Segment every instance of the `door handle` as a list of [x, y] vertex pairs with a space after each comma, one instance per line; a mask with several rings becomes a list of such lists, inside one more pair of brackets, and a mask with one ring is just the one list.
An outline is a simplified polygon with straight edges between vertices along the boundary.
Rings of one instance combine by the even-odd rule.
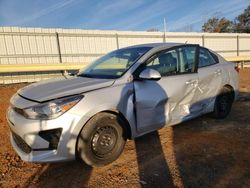
[[222, 69], [217, 69], [214, 73], [218, 75], [220, 75], [222, 71], [220, 70]]
[[189, 80], [185, 82], [188, 86], [189, 85], [193, 86], [197, 84], [198, 84], [198, 80]]

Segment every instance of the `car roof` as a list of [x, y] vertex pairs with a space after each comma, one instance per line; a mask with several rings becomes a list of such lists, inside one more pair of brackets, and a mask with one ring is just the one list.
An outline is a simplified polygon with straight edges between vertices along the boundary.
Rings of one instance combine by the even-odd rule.
[[185, 43], [173, 43], [170, 42], [166, 43], [149, 43], [137, 45], [129, 46], [125, 48], [131, 48], [142, 47], [146, 47], [155, 48], [164, 47], [169, 48], [181, 45], [185, 45]]

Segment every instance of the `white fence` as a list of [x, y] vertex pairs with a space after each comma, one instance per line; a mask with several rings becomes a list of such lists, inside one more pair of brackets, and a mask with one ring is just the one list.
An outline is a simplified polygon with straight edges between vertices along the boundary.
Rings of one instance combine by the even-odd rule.
[[[137, 44], [157, 42], [171, 42], [192, 43], [207, 47], [219, 53], [224, 57], [233, 56], [250, 56], [250, 34], [236, 34], [182, 33], [168, 32], [165, 34], [162, 32], [143, 32], [121, 31], [86, 30], [74, 29], [53, 29], [31, 28], [7, 27], [0, 27], [0, 64], [45, 64], [43, 65], [54, 63], [79, 63], [86, 64], [92, 61], [98, 57], [110, 51], [127, 46]], [[0, 83], [31, 82], [60, 74], [59, 70], [52, 72], [22, 73], [0, 73]]]

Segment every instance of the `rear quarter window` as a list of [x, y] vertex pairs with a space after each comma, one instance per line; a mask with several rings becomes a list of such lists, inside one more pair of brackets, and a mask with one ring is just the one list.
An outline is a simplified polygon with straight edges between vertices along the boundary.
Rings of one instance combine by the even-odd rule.
[[199, 55], [199, 66], [198, 66], [199, 68], [208, 66], [218, 63], [219, 61], [217, 56], [206, 49], [204, 48], [200, 48]]
[[217, 55], [214, 53], [210, 51], [209, 52], [216, 62], [217, 63], [219, 63], [219, 59]]

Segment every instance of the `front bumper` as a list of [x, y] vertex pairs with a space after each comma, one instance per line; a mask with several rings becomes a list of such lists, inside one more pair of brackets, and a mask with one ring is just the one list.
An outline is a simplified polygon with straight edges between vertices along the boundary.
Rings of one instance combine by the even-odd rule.
[[[13, 147], [22, 160], [32, 162], [51, 162], [60, 161], [71, 160], [75, 158], [75, 149], [78, 133], [79, 135], [79, 128], [76, 128], [81, 118], [78, 114], [67, 112], [55, 119], [49, 120], [35, 120], [27, 119], [13, 110], [12, 108], [9, 108], [7, 114], [7, 118], [11, 132], [11, 143]], [[59, 137], [57, 133], [58, 140], [59, 141], [55, 142], [54, 137], [52, 139], [51, 135], [55, 134], [53, 130], [61, 130]], [[42, 134], [40, 133], [46, 133], [46, 135]]]

